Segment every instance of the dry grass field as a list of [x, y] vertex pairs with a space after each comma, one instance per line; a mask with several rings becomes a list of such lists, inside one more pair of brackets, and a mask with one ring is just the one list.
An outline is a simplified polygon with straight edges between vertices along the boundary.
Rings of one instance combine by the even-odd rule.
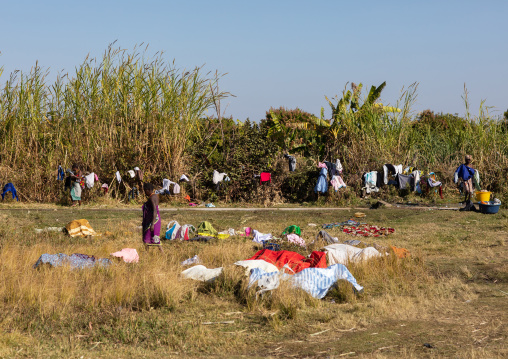
[[[505, 209], [494, 215], [439, 210], [383, 209], [365, 211], [368, 224], [393, 227], [397, 231], [388, 237], [366, 238], [364, 242], [408, 248], [412, 256], [403, 260], [392, 256], [347, 266], [365, 292], [357, 296], [348, 284], [340, 283], [322, 300], [315, 299], [303, 291], [284, 286], [256, 299], [255, 289], [248, 290], [243, 270], [234, 266], [234, 262], [251, 257], [259, 248], [251, 241], [239, 236], [207, 243], [185, 242], [165, 242], [163, 255], [156, 250], [147, 253], [142, 246], [139, 231], [141, 211], [101, 209], [86, 207], [75, 209], [47, 206], [14, 209], [2, 204], [0, 213], [0, 357], [109, 358], [209, 357], [374, 358], [503, 358], [508, 356], [508, 213]], [[173, 211], [161, 213], [164, 227], [172, 219], [197, 226], [202, 220], [210, 221], [217, 230], [249, 226], [265, 233], [280, 234], [287, 225], [301, 225], [303, 239], [312, 243], [321, 224], [346, 220], [357, 210], [314, 210], [298, 211], [263, 210], [241, 211], [232, 209], [227, 211]], [[71, 270], [63, 267], [34, 270], [32, 266], [42, 253], [82, 253], [102, 257], [126, 247], [136, 248], [141, 256], [138, 265], [118, 262], [106, 269]], [[223, 273], [213, 284], [181, 279], [182, 261], [197, 254], [207, 268], [224, 267]], [[59, 232], [35, 233], [34, 228], [64, 225], [72, 220], [86, 218], [97, 232], [111, 232], [92, 239], [69, 237]], [[323, 242], [315, 242], [299, 252], [307, 254], [324, 246]], [[342, 241], [354, 238], [333, 229], [328, 232]]]

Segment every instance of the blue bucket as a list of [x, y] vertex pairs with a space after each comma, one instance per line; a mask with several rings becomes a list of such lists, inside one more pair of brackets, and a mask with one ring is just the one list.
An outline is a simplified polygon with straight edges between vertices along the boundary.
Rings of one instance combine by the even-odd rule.
[[495, 204], [491, 201], [487, 203], [489, 204], [484, 204], [480, 202], [478, 202], [480, 212], [486, 214], [493, 214], [498, 213], [501, 203]]

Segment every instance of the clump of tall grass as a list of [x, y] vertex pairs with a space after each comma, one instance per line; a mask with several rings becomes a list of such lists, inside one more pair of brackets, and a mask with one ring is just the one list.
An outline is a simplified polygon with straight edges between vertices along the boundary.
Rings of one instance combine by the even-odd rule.
[[28, 74], [17, 71], [11, 74], [0, 92], [0, 165], [10, 170], [0, 172], [0, 181], [15, 181], [25, 198], [39, 201], [54, 199], [56, 192], [56, 169], [59, 164], [69, 167], [74, 162], [81, 164], [83, 170], [95, 171], [102, 179], [111, 180], [116, 170], [126, 171], [137, 165], [143, 167], [149, 176], [155, 172], [173, 179], [183, 173], [187, 168], [185, 159], [186, 151], [191, 144], [189, 138], [200, 134], [201, 118], [228, 94], [218, 90], [218, 82], [221, 77], [218, 73], [203, 73], [201, 68], [179, 70], [173, 63], [166, 63], [162, 53], [156, 53], [151, 59], [146, 51], [135, 48], [132, 53], [114, 47], [110, 45], [101, 58], [88, 58], [71, 73], [59, 74], [54, 82], [48, 81], [49, 71], [36, 64]]

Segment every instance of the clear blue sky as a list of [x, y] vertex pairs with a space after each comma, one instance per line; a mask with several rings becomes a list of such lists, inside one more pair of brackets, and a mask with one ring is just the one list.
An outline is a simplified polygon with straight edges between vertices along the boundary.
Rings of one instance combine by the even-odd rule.
[[366, 86], [388, 82], [382, 97], [383, 104], [395, 103], [403, 86], [419, 81], [418, 101], [414, 108], [417, 112], [429, 108], [437, 112], [465, 113], [461, 97], [465, 82], [470, 93], [472, 112], [476, 112], [482, 99], [502, 113], [508, 109], [508, 0], [472, 1], [468, 0], [332, 1], [289, 0], [225, 1], [170, 1], [109, 1], [52, 1], [0, 0], [0, 66], [4, 66], [4, 73], [0, 79], [2, 86], [14, 69], [29, 71], [36, 61], [56, 74], [60, 70], [72, 71], [87, 55], [100, 56], [111, 42], [118, 40], [117, 45], [131, 50], [135, 44], [149, 43], [152, 51], [164, 50], [168, 60], [175, 60], [178, 68], [191, 68], [205, 64], [205, 69], [228, 73], [222, 82], [222, 89], [231, 92], [238, 97], [226, 100], [228, 114], [238, 119], [260, 120], [270, 107], [300, 108], [318, 115], [322, 106], [329, 112], [324, 95], [331, 97], [341, 92], [347, 82], [361, 82]]

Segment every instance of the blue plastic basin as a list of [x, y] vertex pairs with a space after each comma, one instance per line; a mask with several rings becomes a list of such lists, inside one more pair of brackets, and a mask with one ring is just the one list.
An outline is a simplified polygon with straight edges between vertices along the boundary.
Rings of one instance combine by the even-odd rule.
[[502, 204], [498, 203], [500, 204], [494, 204], [491, 202], [488, 203], [490, 204], [483, 204], [480, 202], [478, 202], [480, 212], [486, 214], [493, 214], [498, 213], [500, 205]]

